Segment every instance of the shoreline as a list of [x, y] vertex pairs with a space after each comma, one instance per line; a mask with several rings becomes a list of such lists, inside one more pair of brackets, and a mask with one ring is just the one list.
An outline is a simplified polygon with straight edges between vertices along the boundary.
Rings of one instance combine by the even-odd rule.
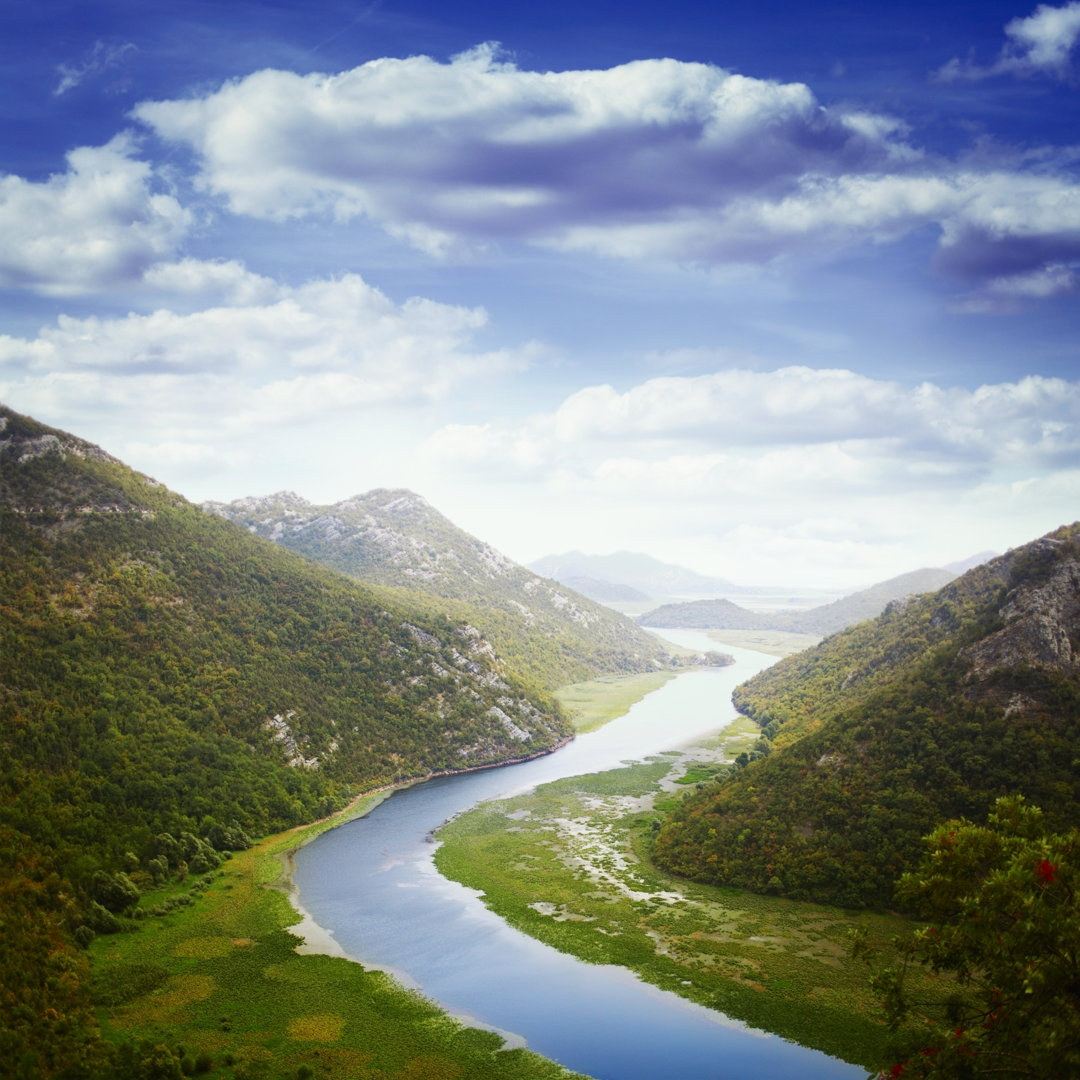
[[[281, 870], [277, 877], [263, 886], [282, 893], [300, 919], [284, 929], [299, 940], [293, 951], [300, 955], [323, 955], [355, 963], [364, 969], [383, 972], [407, 990], [423, 994], [422, 987], [404, 971], [364, 961], [344, 949], [331, 931], [320, 925], [303, 905], [295, 880], [296, 856], [301, 849], [325, 833], [364, 817], [396, 792], [437, 778], [517, 765], [555, 753], [573, 741], [575, 734], [570, 734], [548, 749], [505, 761], [458, 769], [433, 771], [421, 776], [361, 792], [338, 812], [295, 829], [307, 831], [299, 841], [283, 850], [269, 853], [281, 862]], [[447, 1015], [468, 1026], [492, 1032], [503, 1039], [503, 1050], [528, 1048], [524, 1037], [487, 1024], [468, 1014], [453, 1011], [440, 1001], [427, 998]]]

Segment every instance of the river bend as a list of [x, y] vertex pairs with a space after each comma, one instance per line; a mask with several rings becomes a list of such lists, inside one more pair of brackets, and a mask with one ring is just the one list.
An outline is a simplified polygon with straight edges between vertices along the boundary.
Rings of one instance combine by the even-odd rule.
[[[449, 818], [485, 800], [517, 794], [554, 779], [608, 769], [714, 735], [736, 715], [730, 699], [732, 688], [775, 659], [753, 651], [725, 647], [737, 660], [731, 667], [693, 671], [679, 676], [597, 731], [582, 735], [556, 753], [517, 765], [439, 778], [395, 793], [366, 816], [326, 833], [297, 853], [294, 880], [303, 909], [350, 955], [367, 966], [384, 968], [464, 1020], [506, 1033], [510, 1044], [522, 1045], [599, 1080], [653, 1080], [664, 1075], [684, 1080], [838, 1080], [865, 1076], [865, 1070], [758, 1031], [650, 985], [622, 968], [587, 964], [520, 933], [484, 907], [477, 892], [442, 877], [434, 867], [431, 832]], [[695, 648], [717, 648], [700, 633], [664, 630], [664, 636]]]

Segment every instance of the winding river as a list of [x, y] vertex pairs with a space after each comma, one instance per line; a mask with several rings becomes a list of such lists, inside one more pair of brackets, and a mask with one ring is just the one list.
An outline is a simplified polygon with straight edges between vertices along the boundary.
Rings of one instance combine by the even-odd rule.
[[[385, 969], [468, 1022], [504, 1033], [509, 1045], [522, 1045], [599, 1080], [650, 1080], [675, 1075], [682, 1080], [828, 1080], [866, 1076], [864, 1070], [756, 1030], [647, 984], [623, 968], [587, 964], [516, 931], [484, 907], [476, 892], [444, 878], [434, 869], [432, 833], [442, 822], [482, 801], [515, 794], [554, 779], [607, 769], [700, 740], [725, 726], [735, 714], [729, 695], [736, 684], [772, 663], [774, 658], [753, 651], [725, 647], [736, 659], [734, 666], [688, 672], [675, 678], [598, 731], [581, 736], [556, 753], [517, 765], [436, 779], [395, 793], [365, 817], [326, 833], [297, 853], [294, 880], [302, 910], [349, 955], [367, 966]], [[670, 640], [696, 648], [717, 648], [701, 633], [665, 630]]]

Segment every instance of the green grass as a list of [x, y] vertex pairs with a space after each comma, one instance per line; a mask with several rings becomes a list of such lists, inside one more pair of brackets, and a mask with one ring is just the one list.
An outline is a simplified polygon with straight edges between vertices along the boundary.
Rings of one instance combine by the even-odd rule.
[[888, 956], [892, 939], [912, 926], [897, 917], [859, 913], [686, 882], [661, 873], [647, 860], [657, 803], [669, 801], [685, 768], [702, 769], [702, 762], [665, 754], [664, 760], [545, 785], [528, 795], [482, 805], [441, 828], [436, 862], [442, 874], [484, 892], [484, 903], [516, 927], [588, 962], [624, 965], [651, 982], [758, 1027], [870, 1068], [890, 1057], [891, 1036], [881, 1020], [865, 967], [848, 955], [848, 930], [863, 925], [872, 944]]
[[782, 658], [807, 649], [821, 641], [820, 635], [773, 630], [707, 630], [707, 636], [719, 644], [750, 649]]
[[573, 684], [557, 690], [554, 695], [566, 711], [578, 733], [591, 731], [626, 713], [630, 707], [674, 677], [677, 672], [655, 672], [622, 676], [611, 676]]
[[[210, 1067], [202, 1075], [242, 1078], [375, 1078], [487, 1080], [552, 1080], [572, 1076], [559, 1066], [524, 1049], [503, 1050], [498, 1035], [462, 1025], [416, 993], [403, 989], [388, 976], [344, 959], [296, 953], [299, 939], [287, 929], [300, 919], [282, 891], [268, 886], [280, 882], [289, 853], [324, 830], [368, 808], [383, 796], [375, 796], [335, 819], [272, 837], [231, 858], [206, 886], [191, 892], [192, 902], [161, 917], [145, 917], [135, 932], [96, 938], [90, 950], [99, 1014], [106, 1037], [181, 1046], [186, 1057]], [[154, 907], [162, 896], [151, 896], [146, 906]]]

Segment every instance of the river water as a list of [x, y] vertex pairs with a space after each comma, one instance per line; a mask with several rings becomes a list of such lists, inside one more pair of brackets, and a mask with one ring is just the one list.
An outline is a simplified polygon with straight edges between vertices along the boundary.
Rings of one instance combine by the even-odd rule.
[[[477, 892], [442, 877], [434, 867], [432, 832], [447, 819], [485, 800], [516, 794], [554, 779], [602, 770], [692, 743], [717, 732], [736, 714], [729, 698], [733, 687], [775, 660], [763, 654], [724, 646], [737, 659], [734, 666], [688, 672], [672, 680], [598, 731], [583, 735], [556, 753], [517, 765], [436, 779], [395, 793], [366, 816], [322, 835], [297, 853], [294, 880], [303, 909], [349, 955], [368, 966], [385, 969], [463, 1019], [505, 1033], [510, 1045], [522, 1045], [599, 1080], [654, 1080], [665, 1075], [687, 1080], [827, 1080], [865, 1077], [865, 1070], [750, 1028], [652, 986], [622, 968], [586, 964], [514, 930], [484, 907]], [[717, 648], [702, 633], [664, 630], [664, 636], [694, 648]]]

